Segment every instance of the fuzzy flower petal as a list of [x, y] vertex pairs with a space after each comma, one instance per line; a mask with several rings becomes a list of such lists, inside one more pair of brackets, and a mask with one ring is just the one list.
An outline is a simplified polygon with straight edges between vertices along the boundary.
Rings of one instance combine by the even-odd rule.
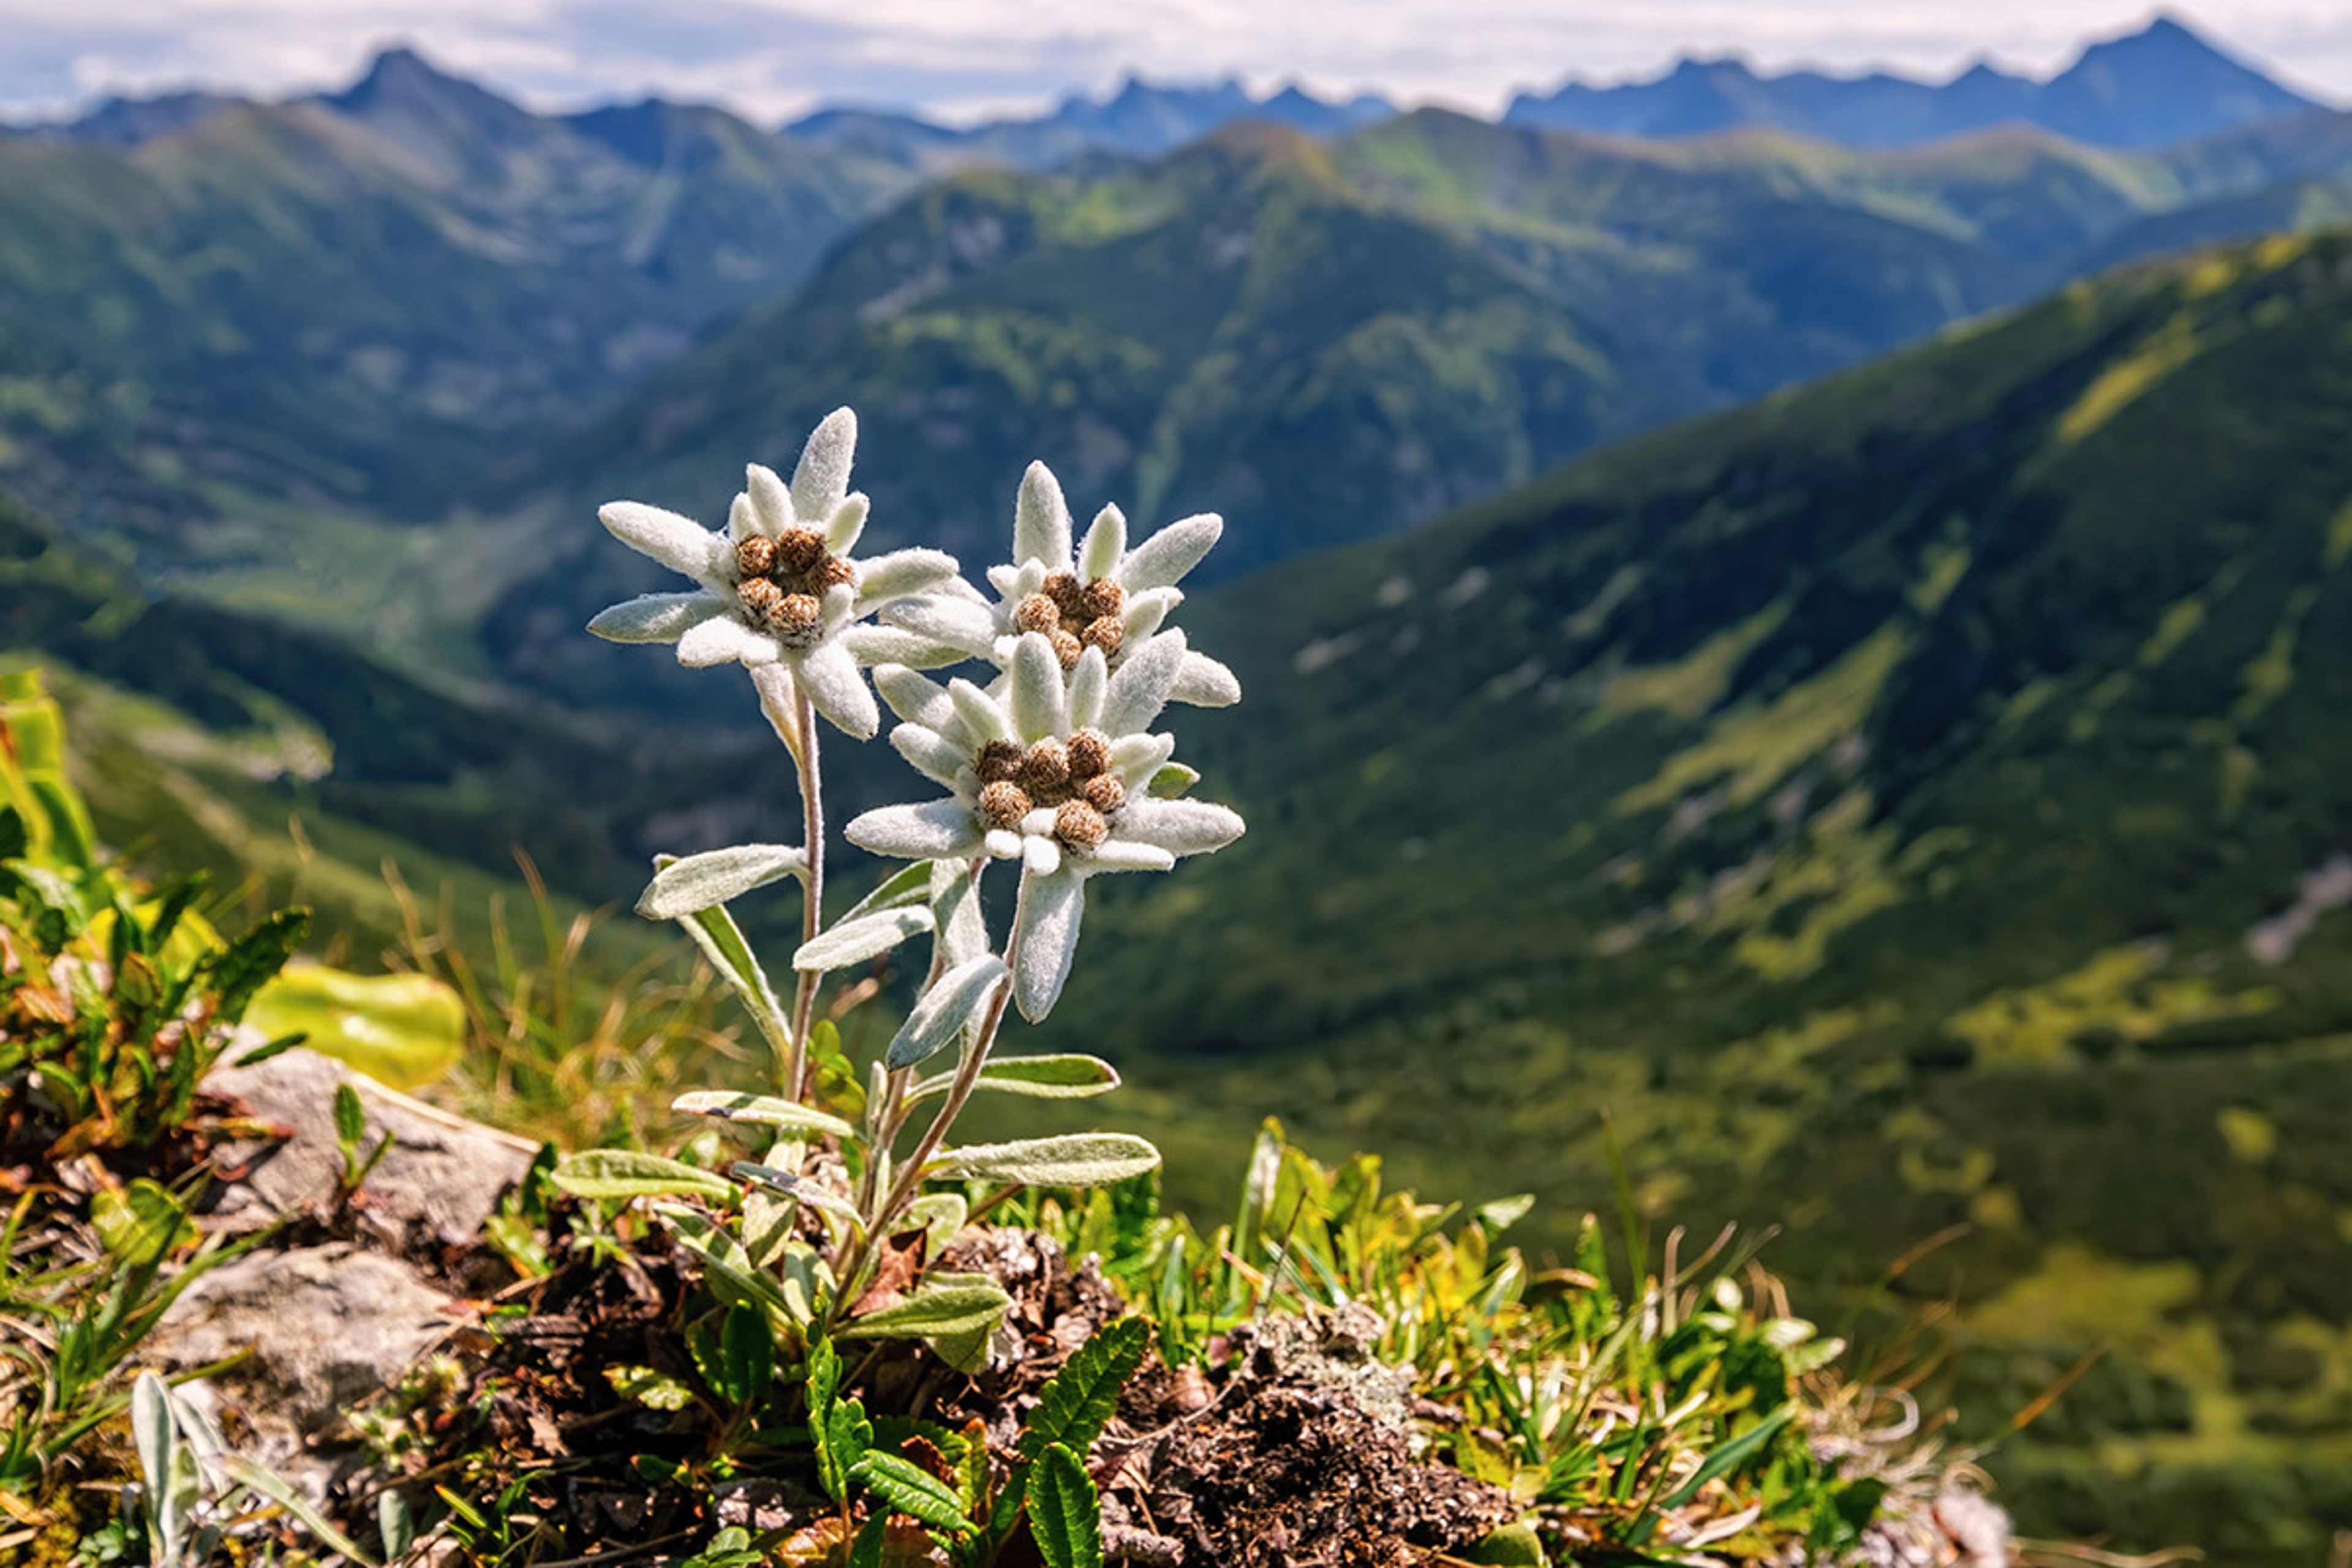
[[648, 594], [612, 606], [593, 616], [587, 628], [593, 635], [617, 643], [668, 643], [677, 641], [683, 635], [707, 620], [726, 615], [726, 602], [708, 591], [688, 594]]
[[839, 635], [841, 642], [862, 666], [895, 665], [912, 669], [936, 669], [964, 661], [969, 656], [965, 651], [893, 626], [860, 624], [845, 626]]
[[743, 494], [749, 500], [751, 515], [760, 533], [772, 540], [799, 522], [789, 490], [781, 478], [771, 468], [756, 463], [746, 465], [746, 489]]
[[1130, 801], [1119, 814], [1119, 838], [1154, 847], [1176, 856], [1212, 853], [1236, 840], [1244, 831], [1244, 820], [1229, 808], [1209, 803], [1182, 800], [1169, 801], [1145, 797]]
[[621, 542], [677, 572], [712, 586], [723, 580], [729, 546], [725, 537], [678, 513], [633, 501], [615, 501], [600, 508], [599, 520]]
[[1101, 508], [1089, 528], [1078, 551], [1077, 574], [1084, 582], [1112, 577], [1127, 547], [1128, 528], [1123, 511], [1113, 503]]
[[1181, 631], [1171, 631], [1153, 637], [1145, 646], [1130, 654], [1109, 679], [1103, 704], [1100, 727], [1109, 735], [1119, 736], [1146, 731], [1164, 707], [1180, 670], [1187, 649]]
[[1068, 865], [1051, 874], [1024, 874], [1014, 918], [1015, 944], [1014, 1000], [1024, 1017], [1034, 1023], [1046, 1018], [1066, 984], [1075, 955], [1084, 909], [1082, 877]]
[[885, 663], [874, 669], [875, 683], [883, 700], [900, 720], [942, 732], [955, 719], [954, 703], [945, 689], [906, 666]]
[[1195, 651], [1187, 651], [1169, 692], [1169, 700], [1202, 707], [1226, 707], [1238, 701], [1242, 694], [1240, 683], [1231, 669], [1221, 662]]
[[823, 531], [828, 549], [837, 555], [846, 555], [852, 551], [862, 535], [870, 509], [870, 499], [860, 491], [847, 496], [835, 510]]
[[844, 832], [849, 842], [876, 854], [911, 859], [968, 859], [982, 849], [984, 837], [969, 807], [953, 799], [888, 806], [866, 812], [849, 823]]
[[1196, 565], [1221, 537], [1223, 523], [1216, 514], [1196, 514], [1164, 526], [1127, 554], [1118, 569], [1118, 579], [1129, 592], [1139, 592], [1174, 585]]
[[859, 563], [857, 605], [861, 613], [900, 599], [934, 591], [958, 574], [956, 559], [941, 551], [927, 549], [905, 549]]
[[805, 525], [817, 525], [831, 519], [845, 500], [858, 434], [855, 412], [842, 406], [827, 416], [810, 436], [795, 469], [791, 487], [791, 500], [795, 517]]
[[1033, 632], [1022, 636], [1014, 658], [1010, 684], [1010, 709], [1016, 738], [1028, 744], [1059, 733], [1066, 728], [1066, 700], [1064, 672], [1050, 642], [1043, 635]]
[[835, 725], [859, 740], [872, 737], [879, 729], [880, 716], [874, 695], [863, 679], [857, 661], [847, 647], [838, 639], [827, 639], [793, 660], [796, 678], [816, 710]]
[[738, 660], [750, 667], [775, 663], [782, 658], [782, 651], [774, 637], [756, 632], [730, 616], [719, 616], [702, 621], [683, 633], [677, 643], [678, 662], [689, 668], [706, 668]]
[[1016, 565], [1035, 562], [1044, 563], [1049, 571], [1066, 570], [1070, 563], [1072, 527], [1071, 519], [1060, 483], [1042, 461], [1033, 462], [1024, 476], [1016, 503], [1013, 540], [1013, 559]]
[[991, 650], [996, 637], [995, 618], [986, 605], [947, 595], [932, 595], [889, 605], [884, 617], [889, 624], [946, 646], [961, 648], [969, 656], [985, 656]]

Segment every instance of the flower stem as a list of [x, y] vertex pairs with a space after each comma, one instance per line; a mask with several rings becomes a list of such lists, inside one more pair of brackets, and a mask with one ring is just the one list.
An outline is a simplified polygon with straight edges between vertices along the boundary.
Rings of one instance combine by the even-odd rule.
[[[906, 1161], [902, 1163], [887, 1196], [874, 1209], [862, 1238], [853, 1240], [836, 1271], [836, 1295], [828, 1310], [820, 1332], [829, 1332], [837, 1322], [874, 1243], [887, 1236], [889, 1225], [905, 1210], [921, 1184], [923, 1164], [933, 1155], [974, 1091], [1011, 1001], [1013, 983], [1009, 973], [1000, 984], [971, 1048], [964, 1054], [944, 1102]], [[1005, 961], [1009, 970], [1018, 956], [1019, 934], [1017, 928], [1006, 945]]]
[[[793, 750], [803, 807], [807, 876], [803, 916], [803, 942], [814, 941], [823, 931], [822, 905], [824, 858], [824, 826], [819, 739], [814, 706], [796, 680], [794, 684], [794, 720], [799, 743]], [[810, 1046], [820, 973], [811, 970], [798, 973], [791, 1027], [791, 1052], [782, 1087], [790, 1099], [804, 1102], [810, 1091], [811, 1060]]]

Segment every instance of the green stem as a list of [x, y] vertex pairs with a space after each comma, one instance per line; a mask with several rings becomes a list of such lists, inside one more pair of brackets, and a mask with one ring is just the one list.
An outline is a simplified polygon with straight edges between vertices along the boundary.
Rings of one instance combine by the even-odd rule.
[[[814, 940], [823, 931], [822, 903], [824, 863], [824, 820], [818, 734], [814, 706], [796, 680], [794, 684], [794, 721], [800, 744], [793, 748], [803, 801], [807, 872], [803, 935], [803, 944]], [[791, 1049], [783, 1088], [789, 1099], [805, 1102], [810, 1090], [810, 1042], [820, 974], [811, 970], [798, 973], [791, 1027]]]
[[[964, 1054], [946, 1099], [906, 1162], [902, 1163], [887, 1196], [877, 1208], [868, 1210], [872, 1216], [863, 1236], [853, 1240], [836, 1271], [836, 1290], [820, 1331], [827, 1334], [836, 1325], [875, 1241], [887, 1235], [887, 1226], [905, 1210], [921, 1184], [923, 1164], [935, 1153], [946, 1133], [973, 1093], [1011, 1000], [1013, 982], [1009, 973], [1000, 984], [972, 1047]], [[1017, 927], [1007, 945], [1004, 959], [1009, 971], [1018, 958], [1019, 936]]]

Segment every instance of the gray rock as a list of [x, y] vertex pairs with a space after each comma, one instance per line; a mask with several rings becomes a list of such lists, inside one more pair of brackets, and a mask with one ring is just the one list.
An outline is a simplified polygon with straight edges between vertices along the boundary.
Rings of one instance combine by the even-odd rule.
[[319, 1497], [333, 1468], [315, 1453], [351, 1409], [400, 1379], [406, 1369], [454, 1327], [449, 1299], [394, 1259], [337, 1242], [318, 1247], [253, 1253], [205, 1272], [173, 1304], [145, 1350], [168, 1365], [186, 1370], [240, 1356], [236, 1365], [214, 1377], [201, 1394], [241, 1450]]
[[292, 1129], [288, 1140], [230, 1145], [220, 1155], [224, 1167], [251, 1164], [244, 1181], [221, 1184], [206, 1226], [234, 1234], [262, 1228], [284, 1215], [333, 1202], [342, 1167], [332, 1115], [336, 1086], [347, 1080], [356, 1089], [366, 1111], [368, 1150], [388, 1131], [394, 1143], [365, 1183], [365, 1216], [390, 1237], [426, 1236], [455, 1247], [471, 1243], [504, 1193], [522, 1178], [537, 1146], [398, 1093], [327, 1057], [298, 1047], [249, 1067], [223, 1066], [208, 1077], [205, 1087], [243, 1100], [257, 1119]]

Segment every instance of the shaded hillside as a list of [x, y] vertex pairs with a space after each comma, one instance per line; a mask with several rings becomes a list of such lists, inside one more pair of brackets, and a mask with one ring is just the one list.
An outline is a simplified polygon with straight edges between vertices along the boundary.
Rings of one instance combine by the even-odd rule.
[[1780, 1266], [1854, 1283], [1949, 1225], [1972, 1227], [1903, 1282], [1975, 1308], [1977, 1405], [2020, 1409], [2089, 1350], [2108, 1352], [2004, 1468], [2033, 1532], [2116, 1531], [2126, 1547], [2198, 1542], [2229, 1563], [2306, 1562], [2352, 1520], [2352, 1361], [2340, 1287], [2352, 1268], [2352, 1166], [2335, 1131], [2352, 1079], [2352, 236], [2336, 233], [2132, 272], [1756, 407], [1624, 444], [1404, 539], [1297, 562], [1191, 606], [1197, 641], [1234, 663], [1249, 698], [1184, 744], [1254, 833], [1170, 890], [1101, 904], [1058, 1037], [1111, 1048], [1189, 1117], [1272, 1108], [1330, 1145], [1381, 1147], [1410, 1178], [1469, 1197], [1533, 1186], [1555, 1215], [1608, 1191], [1607, 1110], [1644, 1205], [1785, 1224]]
[[288, 105], [214, 104], [134, 144], [0, 140], [0, 481], [79, 530], [104, 529], [184, 560], [265, 554], [264, 541], [240, 535], [257, 514], [286, 527], [312, 512], [440, 517], [475, 465], [530, 431], [582, 418], [730, 309], [786, 289], [903, 174], [774, 137], [717, 110], [655, 105], [565, 120], [541, 118], [394, 51], [345, 95]]

